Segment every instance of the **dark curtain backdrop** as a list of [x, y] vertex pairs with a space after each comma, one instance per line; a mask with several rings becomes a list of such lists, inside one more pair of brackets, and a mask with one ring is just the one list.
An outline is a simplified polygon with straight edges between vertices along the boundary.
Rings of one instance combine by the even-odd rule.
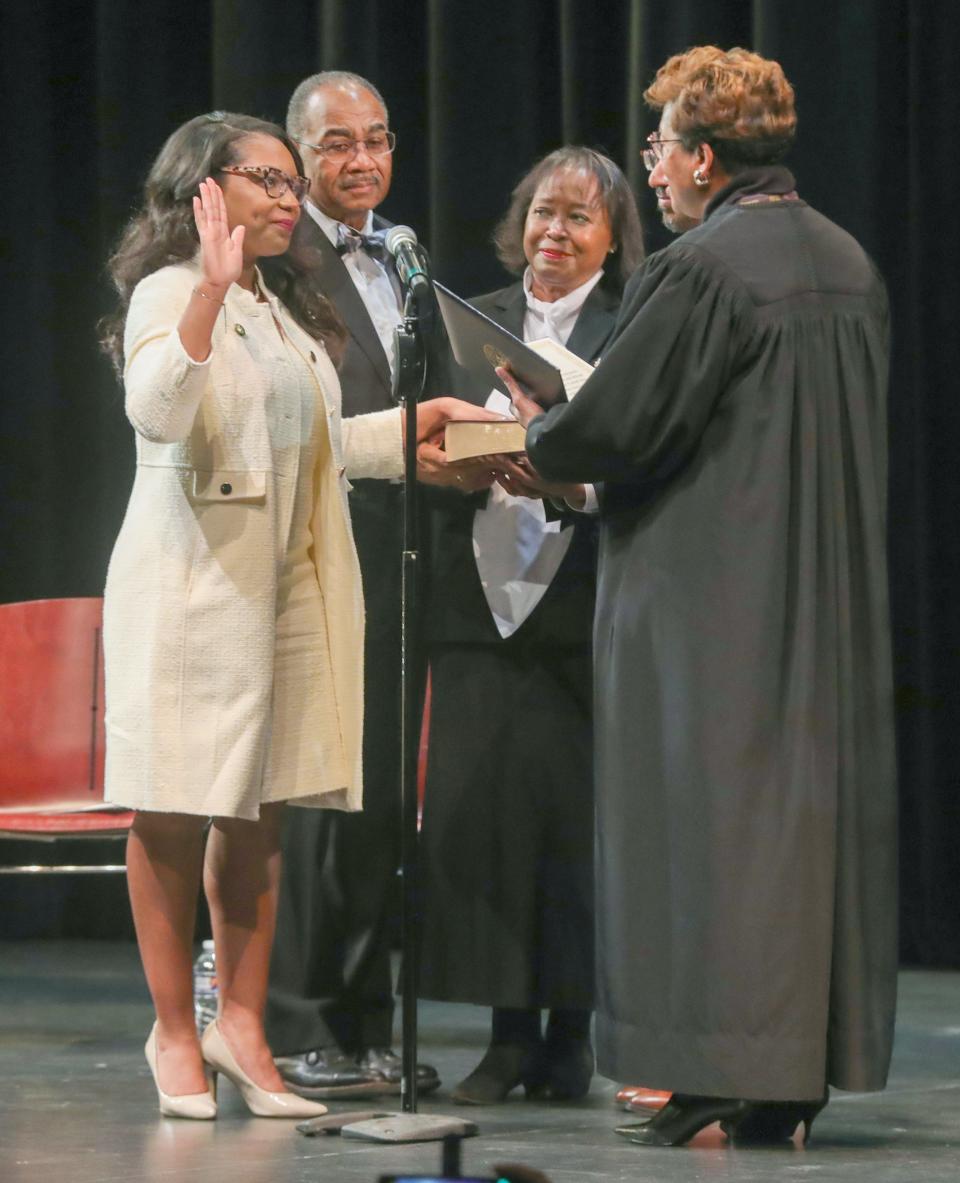
[[[638, 158], [643, 139], [655, 123], [640, 95], [667, 55], [700, 42], [747, 45], [782, 62], [798, 93], [799, 136], [792, 160], [804, 197], [857, 236], [879, 263], [890, 285], [896, 322], [892, 391], [890, 532], [903, 819], [902, 900], [904, 958], [913, 963], [960, 965], [960, 812], [957, 765], [960, 709], [958, 483], [960, 255], [954, 207], [958, 190], [956, 61], [960, 60], [960, 9], [932, 0], [760, 0], [722, 3], [717, 0], [422, 0], [400, 4], [386, 0], [169, 0], [160, 6], [127, 0], [0, 6], [4, 104], [0, 236], [4, 294], [0, 473], [3, 600], [98, 594], [131, 479], [133, 448], [116, 384], [95, 346], [95, 321], [110, 301], [102, 265], [162, 141], [185, 117], [217, 107], [283, 119], [288, 95], [300, 78], [320, 68], [349, 68], [373, 78], [387, 99], [398, 140], [394, 186], [383, 212], [415, 227], [430, 244], [439, 278], [468, 294], [503, 283], [488, 240], [514, 182], [535, 156], [567, 140], [603, 147], [622, 163], [640, 193], [651, 249], [665, 244]], [[61, 888], [61, 930], [80, 910], [112, 912], [98, 903], [105, 888]], [[43, 927], [56, 893], [13, 926]], [[30, 898], [6, 884], [7, 905]]]

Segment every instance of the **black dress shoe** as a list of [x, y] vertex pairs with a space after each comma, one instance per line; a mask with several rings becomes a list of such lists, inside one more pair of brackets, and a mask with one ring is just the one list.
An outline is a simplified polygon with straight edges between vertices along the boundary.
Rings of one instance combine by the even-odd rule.
[[532, 1096], [537, 1088], [543, 1083], [543, 1064], [541, 1043], [503, 1043], [491, 1045], [474, 1071], [454, 1088], [450, 1096], [454, 1103], [480, 1105], [495, 1104], [503, 1101], [514, 1088], [522, 1084], [528, 1096]]
[[791, 1140], [798, 1126], [802, 1124], [804, 1128], [803, 1143], [808, 1142], [813, 1121], [828, 1102], [828, 1094], [816, 1101], [797, 1102], [777, 1101], [752, 1103], [749, 1111], [737, 1120], [721, 1122], [721, 1127], [731, 1140], [738, 1145], [755, 1144], [759, 1145], [783, 1143]]
[[281, 1077], [291, 1091], [308, 1098], [344, 1098], [379, 1095], [389, 1091], [381, 1074], [359, 1064], [335, 1045], [311, 1050], [300, 1054], [276, 1057], [274, 1061]]
[[[358, 1055], [357, 1064], [363, 1071], [376, 1074], [382, 1083], [390, 1087], [381, 1088], [381, 1092], [400, 1093], [402, 1077], [402, 1059], [392, 1048], [370, 1048]], [[428, 1093], [437, 1089], [441, 1082], [436, 1069], [430, 1065], [419, 1063], [416, 1066], [417, 1093]]]
[[588, 1093], [595, 1066], [594, 1051], [588, 1038], [560, 1036], [552, 1039], [548, 1036], [543, 1047], [543, 1080], [529, 1093], [533, 1099], [547, 1101], [569, 1101], [582, 1099]]
[[662, 1147], [683, 1145], [702, 1129], [716, 1121], [734, 1126], [754, 1109], [754, 1104], [740, 1099], [675, 1094], [668, 1103], [649, 1120], [626, 1134], [633, 1144]]

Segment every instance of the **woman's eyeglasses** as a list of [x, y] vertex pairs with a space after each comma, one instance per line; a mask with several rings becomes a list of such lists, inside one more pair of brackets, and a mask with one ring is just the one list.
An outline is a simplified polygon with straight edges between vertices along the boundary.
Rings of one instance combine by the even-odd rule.
[[648, 172], [652, 172], [664, 155], [662, 145], [675, 142], [682, 142], [681, 138], [673, 138], [661, 139], [655, 132], [646, 138], [649, 146], [641, 152], [642, 160]]
[[302, 176], [291, 177], [283, 171], [277, 168], [260, 166], [229, 166], [221, 169], [222, 172], [246, 177], [263, 188], [269, 197], [277, 199], [289, 191], [298, 203], [302, 203], [309, 189], [309, 180]]

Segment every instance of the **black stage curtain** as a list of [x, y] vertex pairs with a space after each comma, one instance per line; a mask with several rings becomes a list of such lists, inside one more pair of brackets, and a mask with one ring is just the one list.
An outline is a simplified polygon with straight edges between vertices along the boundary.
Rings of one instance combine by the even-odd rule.
[[721, 4], [713, 0], [416, 0], [403, 4], [379, 0], [172, 0], [154, 6], [131, 0], [0, 6], [4, 103], [0, 238], [4, 277], [0, 599], [99, 594], [131, 478], [132, 448], [116, 382], [95, 347], [95, 323], [110, 301], [102, 266], [164, 136], [187, 117], [210, 108], [235, 109], [283, 120], [287, 96], [302, 76], [321, 68], [349, 68], [374, 79], [387, 98], [399, 142], [387, 215], [415, 226], [430, 244], [439, 278], [470, 294], [504, 282], [489, 245], [490, 231], [516, 179], [537, 155], [567, 140], [603, 147], [623, 164], [641, 196], [651, 248], [665, 244], [638, 156], [644, 137], [656, 123], [641, 101], [642, 90], [665, 57], [696, 43], [742, 44], [779, 59], [796, 87], [800, 122], [793, 163], [804, 197], [853, 233], [877, 259], [891, 287], [895, 317], [890, 524], [903, 818], [902, 901], [904, 958], [917, 964], [960, 965], [960, 795], [957, 790], [960, 683], [958, 482], [958, 234], [954, 211], [960, 168], [952, 146], [958, 115], [955, 64], [960, 58], [960, 9], [930, 0], [759, 0]]

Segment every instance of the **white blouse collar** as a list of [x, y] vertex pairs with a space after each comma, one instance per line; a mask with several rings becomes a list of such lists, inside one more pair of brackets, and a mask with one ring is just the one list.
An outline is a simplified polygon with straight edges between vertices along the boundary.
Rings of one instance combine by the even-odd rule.
[[546, 320], [560, 321], [579, 312], [588, 297], [603, 276], [603, 269], [598, 270], [592, 277], [557, 300], [550, 302], [541, 300], [532, 293], [532, 270], [528, 265], [523, 276], [523, 286], [528, 309]]

